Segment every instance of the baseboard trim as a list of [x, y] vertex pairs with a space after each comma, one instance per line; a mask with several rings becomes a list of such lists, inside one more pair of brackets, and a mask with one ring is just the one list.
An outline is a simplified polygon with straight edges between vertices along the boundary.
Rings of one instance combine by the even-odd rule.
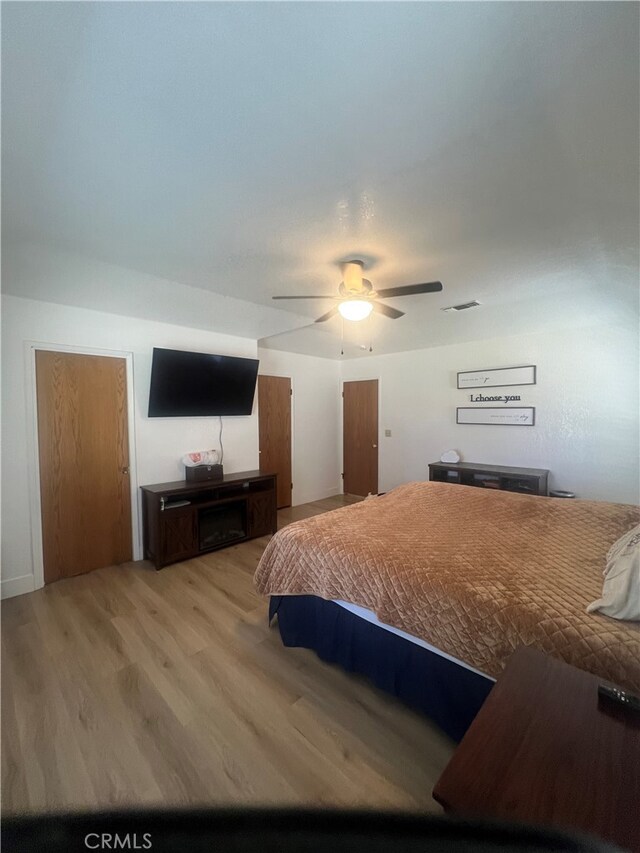
[[33, 592], [35, 588], [34, 574], [29, 574], [14, 578], [7, 579], [0, 581], [0, 599], [6, 599], [28, 593]]

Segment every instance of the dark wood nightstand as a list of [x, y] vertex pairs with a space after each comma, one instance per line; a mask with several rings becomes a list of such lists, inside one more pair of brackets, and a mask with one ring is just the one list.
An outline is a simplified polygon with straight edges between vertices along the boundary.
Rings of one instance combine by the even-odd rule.
[[448, 812], [583, 830], [631, 850], [640, 850], [640, 716], [624, 709], [607, 711], [598, 701], [598, 686], [603, 680], [527, 647], [516, 650], [434, 788], [433, 796]]

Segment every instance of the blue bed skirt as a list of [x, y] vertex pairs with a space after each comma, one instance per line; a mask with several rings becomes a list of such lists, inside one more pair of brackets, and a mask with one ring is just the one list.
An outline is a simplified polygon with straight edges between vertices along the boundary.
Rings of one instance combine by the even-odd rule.
[[277, 614], [279, 631], [284, 645], [290, 647], [304, 647], [314, 650], [322, 660], [341, 665], [345, 670], [368, 676], [376, 686], [397, 697], [413, 708], [426, 714], [449, 736], [457, 742], [461, 740], [494, 684], [493, 680], [468, 669], [357, 616], [336, 604], [311, 595], [296, 596], [271, 596], [269, 615], [270, 623]]

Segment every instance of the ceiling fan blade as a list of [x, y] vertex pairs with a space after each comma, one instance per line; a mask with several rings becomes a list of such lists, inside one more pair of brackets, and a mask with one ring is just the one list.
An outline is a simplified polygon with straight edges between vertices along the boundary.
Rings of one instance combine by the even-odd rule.
[[376, 288], [376, 295], [386, 298], [431, 293], [442, 291], [443, 287], [442, 282], [436, 281], [434, 282], [394, 287], [380, 290]]
[[337, 307], [335, 307], [314, 321], [316, 323], [324, 322], [330, 319], [338, 313]]
[[380, 313], [392, 319], [396, 319], [402, 317], [405, 313], [382, 303], [374, 301], [372, 303], [374, 313], [375, 312]]
[[272, 299], [274, 300], [297, 299], [332, 299], [336, 297], [330, 295], [326, 295], [322, 296], [318, 295], [292, 295], [290, 296], [273, 296]]

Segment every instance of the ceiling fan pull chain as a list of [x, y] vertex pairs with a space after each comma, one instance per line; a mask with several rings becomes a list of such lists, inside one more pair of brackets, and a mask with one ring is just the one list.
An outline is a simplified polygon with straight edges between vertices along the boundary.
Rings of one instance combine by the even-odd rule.
[[344, 355], [344, 318], [341, 318], [341, 355]]
[[368, 319], [369, 333], [370, 341], [369, 352], [372, 352], [372, 340], [371, 319], [371, 315], [370, 313]]

